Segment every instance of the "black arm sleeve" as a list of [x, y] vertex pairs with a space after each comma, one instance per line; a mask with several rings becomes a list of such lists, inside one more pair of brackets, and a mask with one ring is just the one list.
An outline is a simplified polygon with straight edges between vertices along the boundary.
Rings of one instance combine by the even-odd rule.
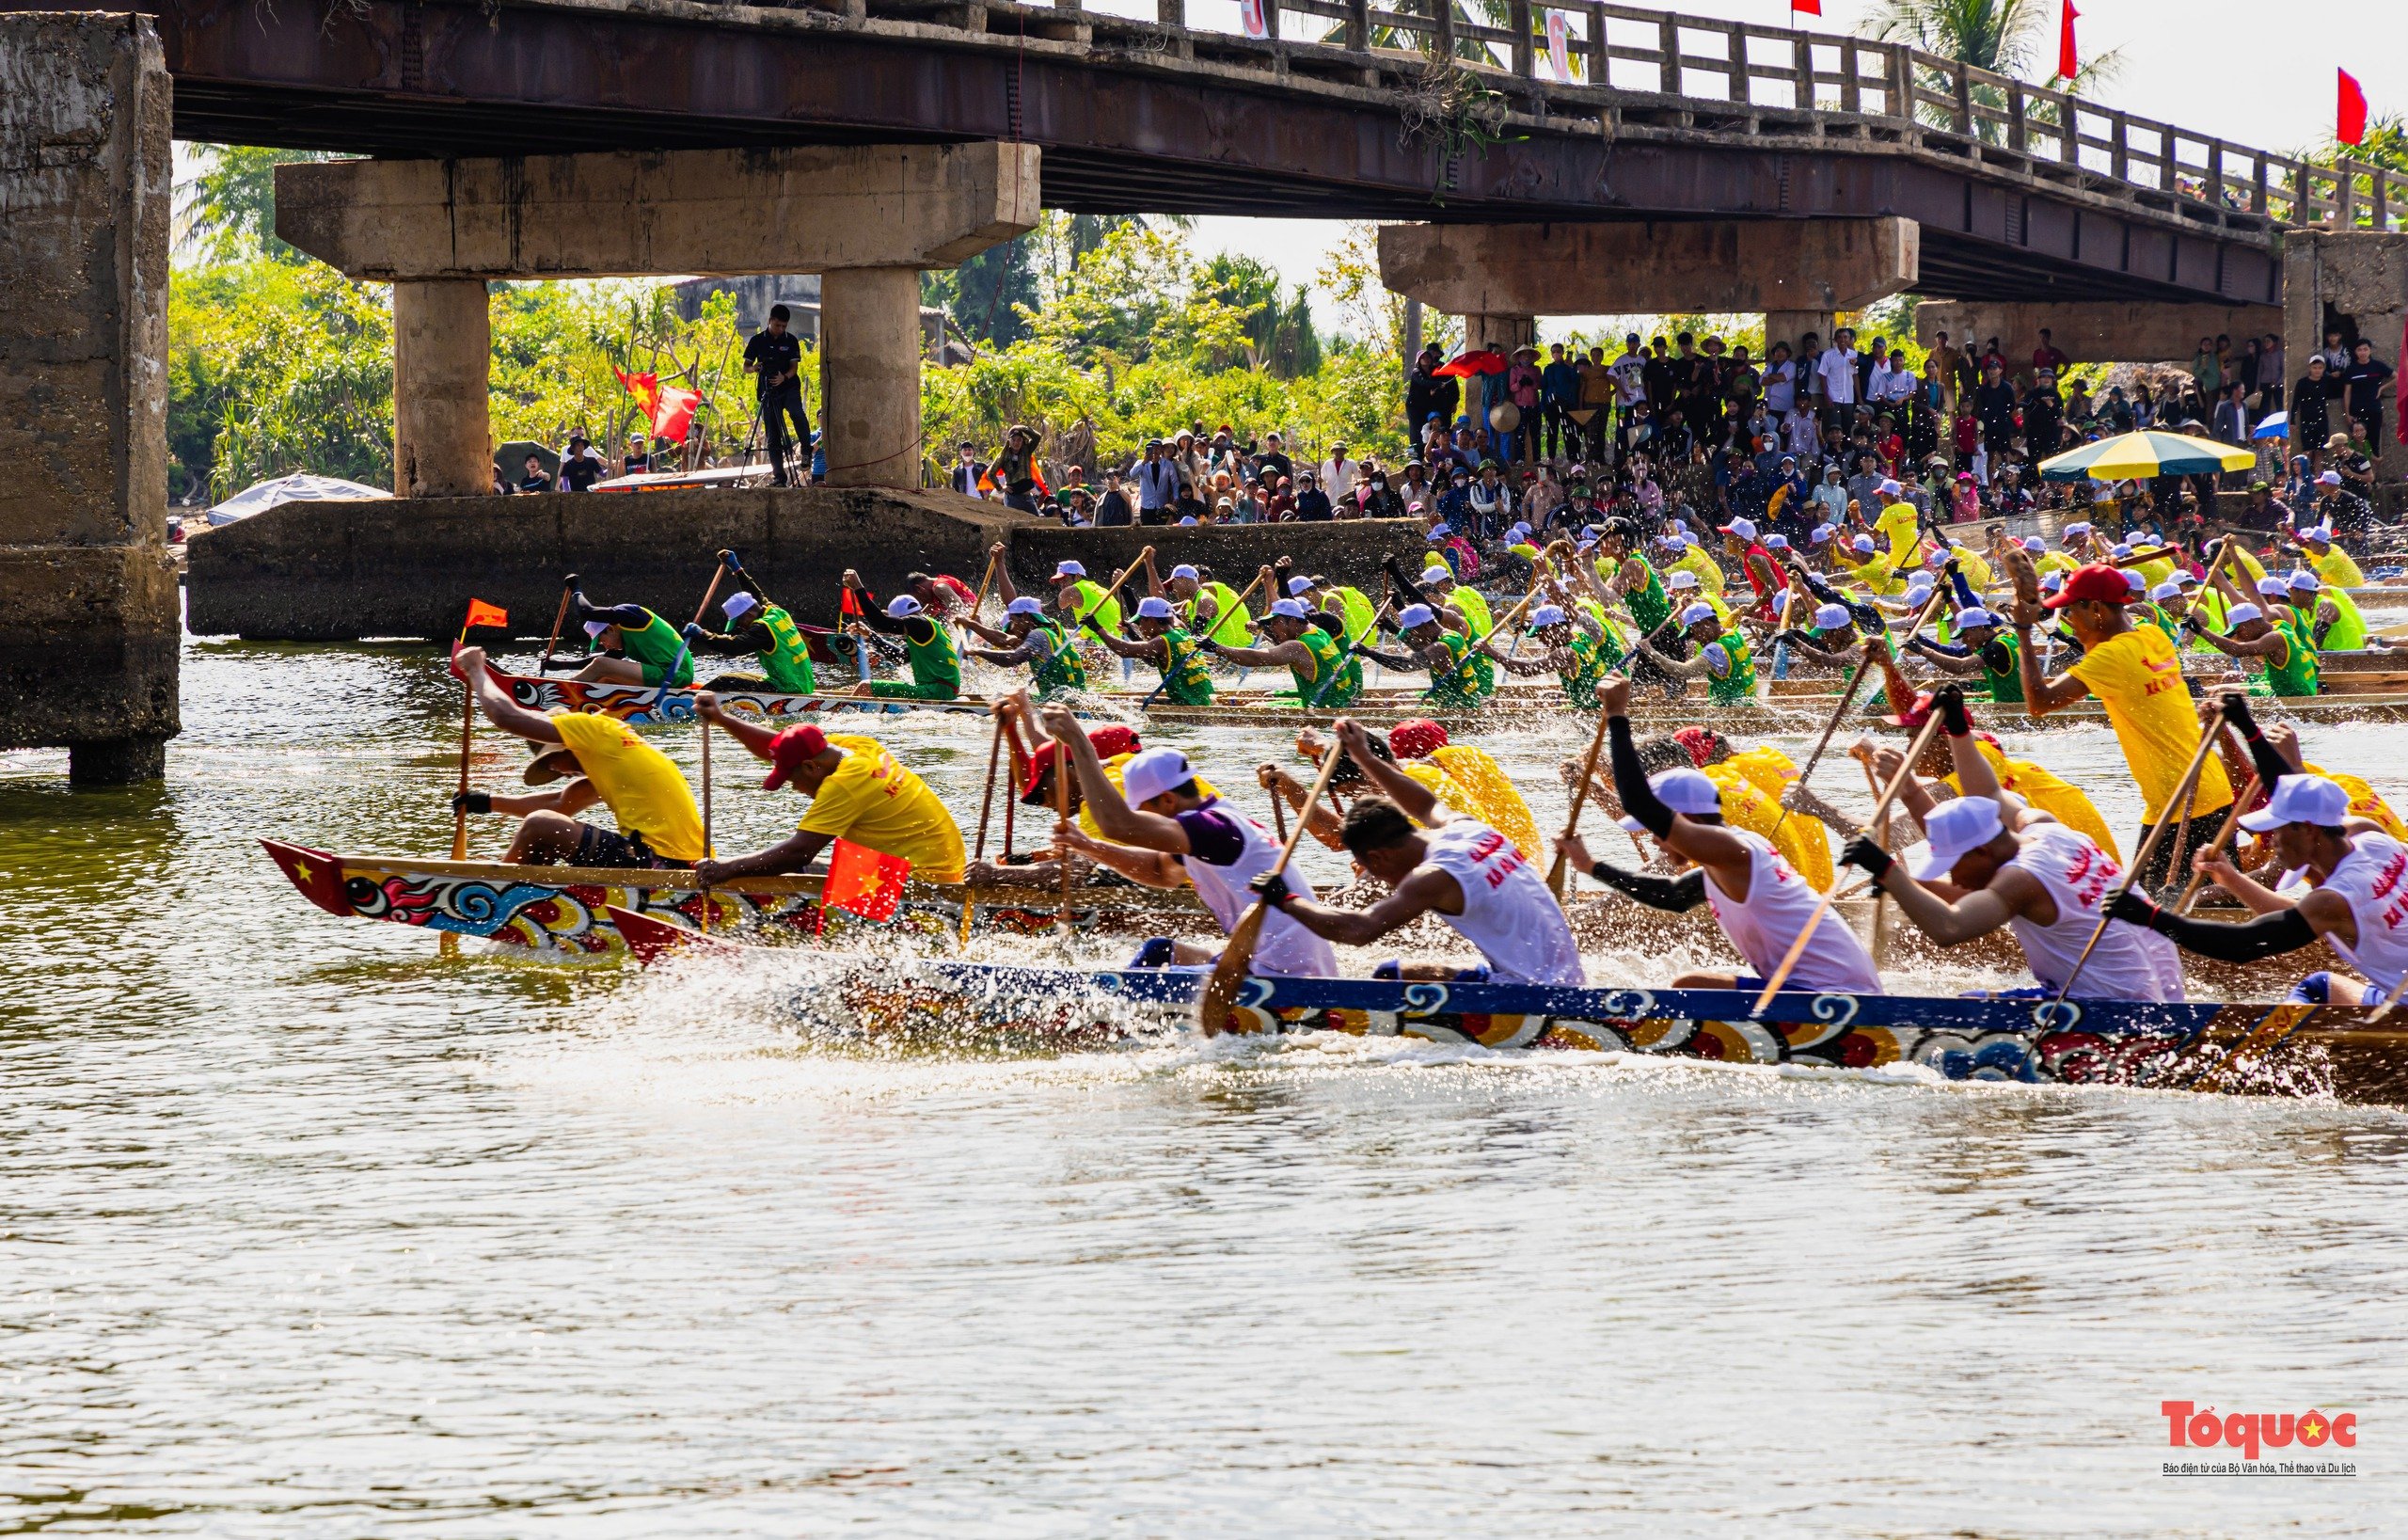
[[752, 655], [772, 650], [777, 644], [776, 638], [764, 624], [756, 620], [744, 623], [734, 631], [727, 633], [703, 632], [693, 642], [693, 651], [718, 656]]
[[2270, 797], [2276, 781], [2283, 776], [2300, 773], [2268, 743], [2253, 720], [2243, 737], [2262, 788]]
[[2115, 917], [2145, 926], [2172, 940], [2183, 949], [2204, 957], [2234, 963], [2245, 963], [2310, 946], [2316, 940], [2316, 931], [2294, 907], [2239, 924], [2188, 919], [2128, 895], [2115, 909]]
[[1408, 603], [1418, 603], [1428, 605], [1434, 611], [1440, 606], [1426, 595], [1418, 584], [1403, 572], [1402, 564], [1391, 560], [1387, 571], [1400, 592], [1404, 595]]
[[860, 618], [874, 630], [890, 635], [900, 635], [911, 641], [924, 644], [934, 638], [934, 623], [924, 615], [898, 620], [889, 616], [881, 609], [865, 605]]
[[1636, 751], [1632, 731], [1627, 717], [1616, 717], [1609, 719], [1610, 759], [1617, 794], [1628, 813], [1659, 838], [1668, 835], [1676, 815], [1654, 794]]
[[1591, 867], [1591, 875], [1597, 881], [1650, 907], [1671, 913], [1686, 913], [1704, 901], [1704, 871], [1697, 867], [1671, 879], [1621, 869], [1600, 861]]
[[1985, 644], [1980, 654], [1983, 663], [1994, 673], [2004, 674], [2016, 663], [2015, 656], [2002, 640], [1995, 638]]

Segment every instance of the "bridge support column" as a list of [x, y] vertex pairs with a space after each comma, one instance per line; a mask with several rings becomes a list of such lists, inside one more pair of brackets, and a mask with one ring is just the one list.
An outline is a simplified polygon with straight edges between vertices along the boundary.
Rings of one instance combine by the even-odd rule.
[[165, 363], [170, 207], [169, 81], [154, 24], [140, 15], [70, 12], [0, 15], [0, 75], [17, 87], [0, 99], [0, 164], [9, 168], [9, 219], [0, 232], [0, 457], [11, 469], [0, 482], [0, 748], [68, 746], [73, 782], [94, 786], [158, 779], [164, 772], [164, 741], [178, 732], [179, 611], [176, 576], [166, 548]]
[[921, 484], [920, 275], [915, 268], [830, 269], [822, 274], [821, 359], [824, 440], [829, 485], [916, 488]]
[[482, 279], [402, 280], [393, 284], [395, 442], [394, 491], [404, 497], [484, 496], [493, 491], [494, 465], [489, 413], [490, 337], [487, 284]]
[[[1810, 314], [1824, 324], [1811, 327], [1828, 340], [1832, 312], [1859, 310], [1913, 286], [1920, 274], [1920, 227], [1910, 219], [1883, 217], [1844, 219], [1487, 225], [1387, 225], [1378, 230], [1382, 281], [1392, 291], [1466, 317], [1527, 317], [1539, 314], [1756, 312], [1787, 328]], [[1768, 331], [1768, 341], [1798, 339]]]
[[2238, 345], [2251, 337], [2281, 332], [2284, 311], [2275, 306], [2227, 306], [2147, 302], [2067, 303], [2036, 304], [1926, 301], [1916, 309], [1917, 340], [1925, 347], [1936, 345], [1940, 332], [1946, 332], [1954, 345], [1980, 349], [1993, 337], [2000, 339], [2002, 355], [2026, 372], [2044, 326], [2051, 331], [2051, 343], [2076, 363], [2188, 363], [2201, 337], [2227, 336]]
[[[2408, 235], [2373, 231], [2324, 231], [2305, 229], [2284, 234], [2284, 327], [2286, 369], [2293, 385], [2305, 373], [2306, 357], [2322, 345], [2327, 329], [2340, 329], [2345, 344], [2363, 339], [2373, 342], [2375, 357], [2398, 369], [2408, 369], [2397, 347], [2408, 317]], [[2408, 451], [2397, 442], [2396, 403], [2387, 385], [2383, 391], [2384, 419], [2379, 431], [2369, 430], [2377, 448], [2377, 478], [2389, 481], [2408, 477]], [[2348, 431], [2342, 402], [2330, 408], [2333, 430]], [[2323, 447], [2293, 439], [2291, 452], [2305, 452]]]
[[1767, 355], [1775, 342], [1788, 342], [1795, 357], [1803, 339], [1811, 333], [1820, 344], [1829, 345], [1837, 322], [1837, 311], [1807, 309], [1803, 310], [1772, 310], [1765, 313], [1765, 350]]

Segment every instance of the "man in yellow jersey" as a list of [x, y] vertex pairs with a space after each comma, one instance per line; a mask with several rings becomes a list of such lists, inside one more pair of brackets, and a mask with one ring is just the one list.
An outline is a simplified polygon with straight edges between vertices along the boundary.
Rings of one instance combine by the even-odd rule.
[[2363, 586], [2366, 580], [2360, 569], [2349, 554], [2334, 542], [2332, 529], [2321, 524], [2299, 532], [2293, 539], [2325, 587], [2353, 588]]
[[747, 876], [800, 872], [807, 869], [828, 845], [839, 838], [910, 862], [914, 881], [947, 883], [962, 881], [966, 848], [951, 815], [926, 784], [874, 739], [853, 735], [828, 735], [814, 724], [798, 724], [775, 731], [722, 711], [714, 694], [697, 695], [697, 714], [724, 729], [773, 769], [763, 784], [768, 791], [791, 785], [812, 803], [792, 837], [743, 857], [696, 862], [695, 872], [707, 884]]
[[1875, 532], [1885, 542], [1892, 566], [1902, 571], [1911, 569], [1919, 562], [1920, 516], [1916, 506], [1905, 498], [1903, 487], [1894, 480], [1884, 480], [1878, 486], [1879, 510], [1875, 521]]
[[[2132, 591], [2120, 569], [2093, 564], [2078, 569], [2042, 607], [2056, 610], [2085, 650], [2066, 675], [2046, 678], [2030, 629], [2039, 617], [2035, 608], [2018, 601], [2014, 621], [2026, 707], [2033, 717], [2046, 716], [2095, 694], [2105, 708], [2152, 822], [2174, 798], [2185, 768], [2197, 748], [2201, 732], [2173, 644], [2157, 626], [2132, 626], [2125, 611]], [[2210, 756], [2186, 804], [2191, 815], [2188, 838], [2162, 838], [2138, 880], [2153, 889], [2164, 886], [2169, 873], [2189, 873], [2192, 856], [2215, 839], [2218, 813], [2229, 805], [2234, 795], [2222, 763]]]
[[1860, 533], [1847, 540], [1845, 545], [1835, 544], [1830, 553], [1835, 574], [1845, 580], [1862, 585], [1871, 595], [1887, 596], [1902, 594], [1907, 584], [1893, 560], [1879, 548], [1872, 535]]
[[[478, 705], [491, 723], [537, 746], [523, 777], [529, 786], [557, 786], [555, 790], [531, 795], [495, 795], [474, 790], [454, 797], [455, 807], [469, 814], [511, 814], [522, 818], [506, 859], [513, 863], [636, 868], [684, 867], [707, 856], [699, 810], [682, 775], [672, 762], [621, 722], [597, 714], [565, 711], [549, 716], [518, 706], [488, 675], [483, 649], [464, 646], [457, 656], [456, 668], [473, 682]], [[608, 808], [619, 826], [615, 832], [577, 818], [574, 815], [599, 802]]]

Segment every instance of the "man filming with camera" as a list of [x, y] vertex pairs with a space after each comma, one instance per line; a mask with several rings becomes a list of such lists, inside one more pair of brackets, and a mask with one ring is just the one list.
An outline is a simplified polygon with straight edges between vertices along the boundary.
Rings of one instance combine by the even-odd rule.
[[787, 430], [789, 422], [803, 456], [801, 481], [809, 482], [811, 429], [799, 375], [800, 341], [789, 333], [790, 311], [784, 304], [772, 305], [766, 327], [748, 340], [742, 356], [745, 372], [755, 374], [760, 414], [766, 424], [772, 467], [772, 485], [790, 485]]

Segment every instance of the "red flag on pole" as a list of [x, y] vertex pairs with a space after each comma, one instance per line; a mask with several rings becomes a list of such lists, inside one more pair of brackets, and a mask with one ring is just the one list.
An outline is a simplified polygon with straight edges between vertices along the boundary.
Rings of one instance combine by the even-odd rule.
[[1820, 17], [1823, 13], [1820, 0], [1790, 0], [1793, 15], [1800, 14]]
[[2363, 143], [2368, 118], [2368, 102], [2360, 83], [2345, 69], [2337, 72], [2338, 93], [2336, 137], [2341, 143], [2355, 146]]
[[701, 400], [699, 392], [681, 387], [661, 385], [654, 373], [630, 373], [613, 366], [613, 373], [637, 402], [645, 416], [651, 435], [683, 443]]
[[2062, 6], [2059, 56], [2057, 72], [2062, 78], [2070, 79], [2077, 75], [2080, 70], [2076, 39], [2075, 23], [2080, 13], [2071, 0], [2065, 0]]

